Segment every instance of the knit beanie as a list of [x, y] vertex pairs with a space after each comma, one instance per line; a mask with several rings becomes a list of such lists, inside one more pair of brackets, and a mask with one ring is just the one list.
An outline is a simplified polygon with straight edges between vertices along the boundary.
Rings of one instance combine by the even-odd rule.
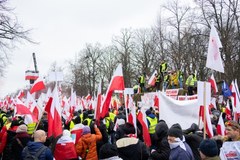
[[84, 135], [90, 133], [91, 133], [90, 127], [88, 126], [84, 126], [83, 128], [82, 135]]
[[177, 137], [175, 138], [180, 138], [182, 141], [183, 137], [183, 134], [181, 126], [177, 123], [175, 125], [174, 123], [168, 131], [168, 136]]
[[215, 140], [207, 139], [203, 140], [200, 144], [199, 149], [205, 156], [209, 157], [213, 157], [218, 155], [218, 149], [217, 144]]
[[24, 124], [23, 124], [19, 126], [18, 127], [16, 131], [16, 133], [22, 133], [27, 132], [27, 126]]

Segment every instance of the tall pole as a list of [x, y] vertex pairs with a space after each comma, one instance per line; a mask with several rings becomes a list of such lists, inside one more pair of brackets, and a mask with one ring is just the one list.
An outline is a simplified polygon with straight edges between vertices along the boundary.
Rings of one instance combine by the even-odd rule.
[[203, 100], [204, 105], [203, 103], [204, 107], [204, 116], [203, 114], [204, 118], [204, 139], [206, 139], [206, 109], [207, 111], [206, 106], [206, 83], [204, 80], [204, 85], [203, 96], [204, 99]]

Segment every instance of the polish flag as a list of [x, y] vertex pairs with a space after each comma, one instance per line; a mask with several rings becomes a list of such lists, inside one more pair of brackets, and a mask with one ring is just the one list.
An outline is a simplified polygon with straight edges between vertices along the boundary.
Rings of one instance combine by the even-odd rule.
[[159, 103], [159, 99], [157, 95], [155, 95], [154, 98], [154, 106], [159, 112], [160, 108]]
[[90, 100], [92, 99], [92, 96], [89, 94], [84, 98], [89, 101]]
[[116, 90], [121, 90], [123, 91], [125, 87], [124, 86], [124, 81], [122, 69], [122, 64], [119, 64], [117, 68], [114, 73], [107, 90], [106, 95], [103, 101], [101, 113], [101, 117], [103, 118], [108, 112], [109, 107], [111, 100], [112, 95], [115, 89]]
[[20, 90], [17, 96], [17, 98], [21, 100], [25, 95], [24, 91], [22, 90]]
[[213, 74], [212, 74], [210, 79], [208, 81], [209, 83], [210, 81], [211, 87], [216, 95], [217, 91], [218, 93], [218, 90], [216, 82]]
[[143, 108], [144, 107], [142, 107], [137, 116], [137, 118], [140, 123], [142, 127], [143, 134], [143, 138], [145, 143], [149, 148], [151, 145], [151, 141], [149, 132], [147, 123], [146, 114]]
[[222, 116], [222, 112], [221, 114], [218, 121], [217, 127], [217, 131], [218, 135], [226, 136], [225, 135], [225, 126]]
[[128, 116], [128, 122], [132, 124], [135, 128], [136, 134], [137, 136], [137, 131], [136, 116], [136, 107], [133, 100], [131, 96], [129, 94], [129, 106], [130, 114]]
[[[210, 83], [206, 82], [204, 82], [198, 81], [198, 87], [197, 85], [198, 92], [197, 90], [198, 96], [198, 104], [200, 107], [199, 111], [199, 115], [201, 118], [204, 125], [204, 119], [206, 119], [206, 126], [203, 125], [205, 130], [209, 137], [210, 138], [214, 136], [213, 131], [213, 127], [211, 121], [210, 115], [209, 112], [209, 108], [211, 101], [211, 87]], [[204, 111], [204, 98], [205, 100], [205, 106], [206, 104], [205, 114]], [[205, 95], [205, 98], [204, 97]]]
[[33, 122], [37, 122], [38, 120], [37, 119], [32, 113], [29, 108], [27, 108], [21, 100], [17, 99], [16, 100], [16, 107], [15, 105], [16, 111], [15, 110], [16, 114], [21, 115], [30, 115], [32, 119]]
[[157, 74], [157, 70], [156, 69], [150, 78], [148, 82], [148, 83], [150, 86], [154, 86], [156, 81], [156, 76], [155, 75]]
[[34, 83], [31, 89], [30, 88], [30, 92], [31, 94], [38, 91], [45, 89], [45, 85], [42, 79], [39, 77]]
[[229, 105], [229, 101], [227, 101], [226, 110], [225, 111], [227, 120], [232, 120], [232, 115], [231, 110]]
[[223, 64], [221, 57], [219, 48], [222, 48], [222, 45], [216, 29], [214, 26], [213, 22], [211, 25], [211, 29], [209, 42], [208, 49], [207, 59], [206, 66], [207, 67], [220, 72], [224, 73], [224, 69]]
[[100, 112], [102, 100], [101, 89], [101, 82], [100, 82], [98, 87], [97, 100], [96, 106], [95, 109], [95, 118], [97, 121], [98, 123], [100, 119]]
[[28, 91], [27, 94], [27, 99], [25, 103], [29, 108], [30, 110], [37, 119], [40, 120], [42, 116], [43, 108], [38, 106], [38, 105], [32, 96]]
[[50, 97], [48, 102], [45, 108], [48, 114], [48, 137], [54, 136], [52, 137], [57, 137], [62, 134], [62, 129], [61, 112], [61, 108], [60, 104], [59, 97], [57, 89], [57, 87], [56, 85], [53, 91], [52, 96], [53, 97]]

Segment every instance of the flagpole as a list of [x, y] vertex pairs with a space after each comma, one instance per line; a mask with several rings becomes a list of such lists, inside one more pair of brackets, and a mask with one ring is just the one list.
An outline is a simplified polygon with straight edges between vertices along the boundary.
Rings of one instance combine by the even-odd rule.
[[206, 139], [206, 83], [204, 80], [204, 90], [203, 99], [204, 97], [203, 101], [204, 105], [203, 103], [204, 107], [204, 115], [203, 113], [204, 119], [204, 139]]

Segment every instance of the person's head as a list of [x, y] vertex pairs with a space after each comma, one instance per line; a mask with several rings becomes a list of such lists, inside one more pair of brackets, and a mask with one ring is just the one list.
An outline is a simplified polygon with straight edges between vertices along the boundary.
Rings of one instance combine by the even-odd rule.
[[27, 133], [27, 126], [24, 124], [23, 124], [19, 126], [18, 127], [16, 131], [16, 133]]
[[180, 138], [178, 139], [183, 140], [183, 132], [181, 127], [177, 122], [175, 125], [174, 123], [168, 131], [168, 140], [169, 144], [172, 143], [176, 142], [176, 138]]
[[226, 136], [232, 140], [235, 141], [239, 140], [240, 136], [240, 125], [235, 121], [229, 120], [231, 121], [227, 121], [225, 124], [226, 128]]
[[135, 134], [136, 133], [135, 128], [132, 124], [127, 122], [127, 123], [124, 124], [123, 130], [125, 135], [131, 134]]
[[105, 159], [113, 157], [118, 156], [118, 151], [116, 145], [107, 143], [103, 145], [102, 145], [99, 151], [99, 159]]
[[218, 155], [218, 149], [216, 141], [211, 139], [206, 139], [202, 141], [199, 146], [199, 152], [202, 159], [204, 159], [208, 157], [214, 157]]
[[37, 130], [34, 134], [34, 142], [40, 142], [44, 143], [46, 141], [47, 135], [46, 137], [46, 132], [43, 130]]
[[91, 131], [91, 130], [89, 126], [85, 125], [83, 128], [82, 135], [84, 135], [92, 132]]

